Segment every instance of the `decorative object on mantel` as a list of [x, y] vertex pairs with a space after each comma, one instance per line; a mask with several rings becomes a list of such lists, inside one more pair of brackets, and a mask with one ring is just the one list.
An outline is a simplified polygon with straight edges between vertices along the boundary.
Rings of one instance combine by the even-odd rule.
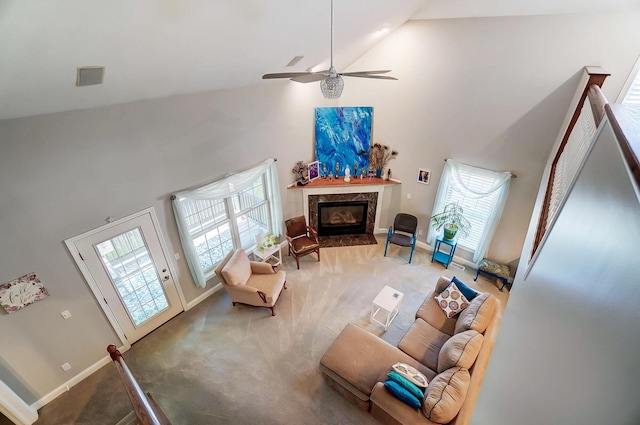
[[391, 179], [391, 177], [392, 173], [390, 167], [387, 171], [386, 177], [385, 180], [387, 180], [387, 181]]
[[298, 161], [295, 165], [292, 170], [292, 173], [294, 173], [296, 177], [296, 185], [302, 186], [307, 184], [309, 181], [305, 175], [308, 169], [307, 165], [302, 161]]
[[419, 168], [417, 180], [420, 183], [425, 184], [429, 184], [430, 178], [430, 170], [420, 169]]
[[350, 169], [348, 165], [347, 165], [345, 169], [345, 174], [344, 181], [348, 183], [351, 179], [350, 178]]
[[398, 155], [397, 151], [393, 150], [387, 145], [379, 143], [374, 143], [370, 150], [369, 157], [369, 167], [375, 169], [376, 177], [380, 178], [382, 175], [382, 171], [388, 164], [388, 163]]
[[315, 109], [315, 159], [326, 165], [336, 178], [344, 174], [345, 166], [367, 167], [371, 136], [373, 107], [320, 107]]
[[318, 178], [320, 174], [319, 167], [320, 164], [319, 161], [314, 161], [308, 164], [308, 177], [309, 181], [312, 181]]
[[49, 296], [49, 294], [40, 281], [35, 273], [30, 273], [21, 277], [6, 283], [0, 286], [0, 304], [7, 313], [13, 313], [33, 303]]

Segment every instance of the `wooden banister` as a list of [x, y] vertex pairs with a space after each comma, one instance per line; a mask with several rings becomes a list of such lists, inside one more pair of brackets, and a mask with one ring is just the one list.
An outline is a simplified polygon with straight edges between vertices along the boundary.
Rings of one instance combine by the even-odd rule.
[[[575, 109], [572, 114], [552, 163], [540, 216], [530, 258], [532, 258], [546, 233], [549, 223], [549, 215], [553, 184], [555, 177], [556, 167], [572, 132], [581, 114], [586, 99], [590, 100], [595, 120], [597, 127], [604, 116], [604, 106], [607, 102], [605, 97], [599, 89], [610, 74], [605, 72], [599, 67], [585, 67], [584, 70], [588, 77], [581, 94]], [[589, 92], [593, 92], [590, 97]]]
[[144, 393], [126, 364], [125, 360], [115, 345], [109, 345], [107, 349], [117, 369], [126, 392], [129, 398], [139, 425], [171, 425], [171, 423], [157, 403], [149, 393]]

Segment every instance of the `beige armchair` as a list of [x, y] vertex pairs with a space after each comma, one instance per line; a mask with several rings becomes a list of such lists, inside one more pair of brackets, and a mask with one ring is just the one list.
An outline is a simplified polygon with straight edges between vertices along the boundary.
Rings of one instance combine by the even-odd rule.
[[271, 308], [272, 316], [276, 316], [275, 305], [283, 288], [286, 289], [286, 275], [284, 271], [276, 271], [274, 267], [267, 263], [250, 261], [244, 250], [240, 249], [228, 254], [215, 269], [215, 273], [230, 297], [234, 306], [238, 303], [254, 306]]

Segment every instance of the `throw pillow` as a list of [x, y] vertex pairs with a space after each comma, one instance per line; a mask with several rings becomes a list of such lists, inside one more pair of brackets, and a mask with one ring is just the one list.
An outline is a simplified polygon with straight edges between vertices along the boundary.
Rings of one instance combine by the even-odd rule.
[[439, 294], [434, 297], [443, 311], [449, 318], [453, 318], [468, 306], [469, 302], [458, 288], [454, 282], [451, 282], [449, 286]]
[[440, 350], [438, 358], [438, 372], [440, 373], [452, 367], [458, 366], [468, 369], [473, 365], [478, 355], [484, 340], [484, 336], [475, 330], [468, 330], [454, 335], [448, 340], [445, 343]]
[[467, 299], [468, 301], [472, 301], [478, 294], [478, 292], [468, 286], [454, 276], [453, 278], [452, 276], [451, 282], [454, 282], [459, 289], [462, 293]]
[[391, 380], [386, 380], [384, 383], [385, 388], [395, 397], [405, 403], [411, 407], [416, 408], [421, 408], [421, 403], [420, 399], [415, 396], [411, 393], [405, 389], [399, 384]]
[[392, 366], [394, 371], [419, 387], [426, 388], [428, 383], [426, 376], [421, 373], [413, 367], [409, 365], [404, 363], [398, 362]]
[[387, 380], [390, 380], [396, 382], [413, 395], [420, 400], [424, 397], [424, 392], [418, 386], [411, 382], [406, 378], [394, 371], [387, 373]]
[[470, 381], [470, 375], [467, 369], [455, 367], [446, 370], [432, 379], [423, 399], [422, 412], [430, 421], [442, 424], [449, 423], [459, 412], [466, 397]]
[[480, 293], [474, 300], [470, 302], [469, 307], [462, 312], [457, 319], [455, 327], [455, 333], [462, 332], [471, 329], [484, 333], [494, 315], [497, 304], [497, 298], [489, 293]]

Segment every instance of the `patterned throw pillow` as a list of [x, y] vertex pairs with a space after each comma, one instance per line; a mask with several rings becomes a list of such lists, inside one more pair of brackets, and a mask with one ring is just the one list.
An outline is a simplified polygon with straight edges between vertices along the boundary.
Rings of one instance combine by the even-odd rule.
[[440, 307], [449, 318], [453, 318], [468, 306], [469, 302], [453, 281], [448, 287], [439, 294], [435, 296], [435, 300], [438, 302]]

